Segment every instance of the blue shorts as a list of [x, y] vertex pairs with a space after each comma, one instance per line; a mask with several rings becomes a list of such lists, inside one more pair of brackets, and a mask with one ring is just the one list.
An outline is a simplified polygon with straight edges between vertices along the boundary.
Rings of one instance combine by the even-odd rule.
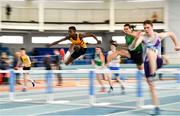
[[[120, 67], [107, 67], [111, 70], [120, 70]], [[117, 76], [115, 77], [119, 76], [119, 73], [114, 73], [113, 75]]]
[[[144, 61], [144, 69], [146, 78], [147, 78], [151, 77], [150, 70], [149, 61]], [[157, 67], [157, 69], [161, 68], [163, 64], [163, 62], [162, 58], [158, 57], [157, 57], [156, 61]]]

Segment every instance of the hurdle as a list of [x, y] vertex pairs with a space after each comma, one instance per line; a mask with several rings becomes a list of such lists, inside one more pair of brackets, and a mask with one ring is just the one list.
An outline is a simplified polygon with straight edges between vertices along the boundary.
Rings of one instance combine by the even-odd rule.
[[[15, 99], [14, 93], [15, 91], [14, 82], [15, 84], [15, 79], [14, 74], [17, 73], [23, 73], [42, 74], [46, 74], [46, 80], [47, 84], [46, 88], [47, 98], [46, 102], [48, 103], [57, 104], [65, 104], [71, 102], [67, 100], [65, 100], [55, 101], [54, 98], [53, 94], [52, 81], [52, 74], [55, 73], [75, 73], [77, 74], [82, 73], [89, 74], [88, 79], [89, 77], [89, 104], [90, 106], [101, 107], [112, 107], [108, 105], [112, 104], [110, 103], [96, 103], [95, 92], [94, 84], [95, 76], [96, 73], [110, 73], [131, 74], [129, 73], [137, 75], [136, 76], [136, 80], [137, 80], [136, 84], [137, 92], [136, 90], [137, 102], [137, 106], [135, 107], [127, 107], [129, 108], [138, 109], [136, 108], [150, 109], [154, 107], [155, 106], [149, 105], [144, 106], [143, 94], [143, 90], [142, 83], [143, 73], [134, 68], [130, 69], [123, 69], [119, 71], [114, 71], [104, 70], [98, 71], [94, 69], [90, 69], [84, 70], [86, 69], [68, 70], [42, 70], [34, 71], [36, 70], [24, 71], [12, 70], [0, 71], [0, 73], [10, 73], [10, 77], [9, 84], [10, 82], [9, 89], [9, 100], [11, 101], [22, 102], [31, 100], [33, 99], [19, 99], [21, 100]], [[161, 69], [157, 71], [157, 75], [159, 73], [165, 73], [170, 74], [168, 73], [175, 74], [175, 76], [177, 81], [176, 81], [179, 86], [180, 82], [180, 73], [179, 69]], [[122, 107], [124, 106], [120, 106], [118, 107]]]

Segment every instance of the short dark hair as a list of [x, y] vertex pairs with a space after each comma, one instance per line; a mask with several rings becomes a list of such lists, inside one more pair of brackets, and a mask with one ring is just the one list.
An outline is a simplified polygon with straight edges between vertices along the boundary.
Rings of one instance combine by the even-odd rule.
[[76, 31], [76, 27], [75, 26], [71, 26], [70, 25], [69, 30], [73, 30]]
[[153, 26], [153, 24], [151, 20], [145, 20], [143, 23], [143, 25], [149, 24], [149, 25]]
[[116, 43], [116, 41], [112, 40], [110, 40], [110, 44]]
[[131, 25], [128, 23], [124, 24], [124, 27], [127, 26], [130, 28], [131, 28]]
[[137, 25], [130, 25], [129, 23], [125, 23], [127, 24], [124, 24], [124, 27], [128, 26], [130, 29], [135, 30], [136, 26]]
[[117, 44], [110, 44], [112, 45], [116, 47], [117, 47]]
[[96, 48], [100, 48], [103, 53], [104, 51], [104, 50], [101, 46], [97, 45]]
[[20, 50], [25, 50], [25, 48], [20, 48]]
[[97, 44], [96, 48], [100, 48], [101, 50], [102, 47], [98, 45]]

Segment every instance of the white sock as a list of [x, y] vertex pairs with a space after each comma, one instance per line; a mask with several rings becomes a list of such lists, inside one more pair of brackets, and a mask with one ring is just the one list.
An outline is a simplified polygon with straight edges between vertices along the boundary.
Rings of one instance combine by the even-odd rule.
[[64, 62], [66, 62], [68, 58], [69, 58], [71, 54], [70, 51], [67, 51], [64, 57]]

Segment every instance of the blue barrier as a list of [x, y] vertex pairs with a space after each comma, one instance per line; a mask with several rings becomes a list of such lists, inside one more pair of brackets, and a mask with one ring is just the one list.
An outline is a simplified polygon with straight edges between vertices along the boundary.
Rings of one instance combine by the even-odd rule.
[[48, 70], [46, 74], [46, 80], [47, 86], [46, 93], [53, 93], [53, 88], [52, 85], [53, 87], [52, 82], [53, 82], [52, 79], [52, 71], [50, 70]]
[[142, 87], [142, 72], [141, 71], [137, 71], [136, 75], [137, 87], [137, 91], [136, 89], [137, 93], [137, 97], [142, 97], [143, 96]]
[[176, 82], [179, 83], [180, 83], [180, 74], [175, 74], [176, 76]]
[[15, 89], [14, 85], [15, 87], [15, 74], [13, 70], [10, 71], [9, 85], [9, 91], [12, 93], [14, 93]]
[[89, 95], [94, 96], [94, 76], [95, 76], [93, 71], [90, 71], [89, 76]]

